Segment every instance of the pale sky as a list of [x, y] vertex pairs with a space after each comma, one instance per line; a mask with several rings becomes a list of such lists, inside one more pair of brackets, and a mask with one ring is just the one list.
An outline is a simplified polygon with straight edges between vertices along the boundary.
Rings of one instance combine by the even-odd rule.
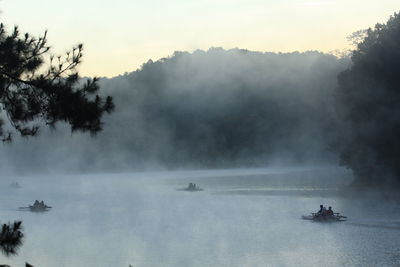
[[240, 48], [255, 51], [289, 52], [294, 51], [318, 50], [326, 52], [338, 49], [348, 48], [346, 37], [354, 31], [374, 26], [377, 22], [386, 22], [390, 15], [400, 10], [400, 0], [114, 0], [110, 1], [100, 0], [0, 0], [1, 21], [11, 30], [14, 25], [18, 25], [21, 31], [39, 35], [48, 29], [48, 42], [53, 47], [52, 52], [60, 54], [79, 43], [84, 43], [85, 53], [80, 69], [81, 75], [110, 77], [135, 70], [150, 59], [155, 60], [169, 56], [175, 51], [193, 51], [197, 49], [207, 50], [211, 47]]

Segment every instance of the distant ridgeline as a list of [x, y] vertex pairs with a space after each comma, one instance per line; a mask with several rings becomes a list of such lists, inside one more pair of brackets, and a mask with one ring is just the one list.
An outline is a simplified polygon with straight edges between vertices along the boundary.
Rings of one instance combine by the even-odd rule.
[[90, 171], [138, 169], [158, 167], [180, 168], [264, 166], [279, 162], [298, 164], [314, 162], [337, 164], [337, 157], [328, 149], [335, 134], [335, 114], [333, 93], [337, 83], [337, 75], [349, 66], [349, 59], [339, 59], [332, 55], [317, 52], [293, 53], [262, 53], [236, 49], [228, 50], [213, 48], [207, 51], [177, 52], [171, 57], [146, 63], [137, 71], [113, 78], [101, 80], [101, 88], [105, 94], [113, 96], [116, 108], [112, 116], [106, 117], [104, 130], [93, 139], [86, 135], [72, 134], [62, 124], [54, 131], [45, 130], [36, 138], [27, 140], [17, 138], [14, 143], [2, 146], [3, 169], [34, 170]]

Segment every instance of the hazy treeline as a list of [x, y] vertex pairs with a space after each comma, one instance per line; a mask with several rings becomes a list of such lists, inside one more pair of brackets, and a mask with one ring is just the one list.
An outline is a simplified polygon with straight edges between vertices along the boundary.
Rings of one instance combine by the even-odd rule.
[[334, 90], [337, 85], [337, 75], [349, 66], [349, 60], [318, 52], [264, 53], [236, 49], [228, 50], [213, 48], [207, 51], [177, 52], [172, 56], [155, 62], [148, 61], [139, 70], [110, 79], [102, 79], [100, 83], [102, 92], [113, 97], [116, 106], [115, 113], [105, 118], [106, 128], [94, 138], [80, 134], [72, 134], [66, 127], [59, 125], [55, 131], [43, 129], [39, 136], [28, 140], [17, 138], [13, 143], [2, 145], [3, 170], [33, 170], [93, 171], [138, 169], [159, 167], [178, 168], [265, 166], [270, 164], [283, 163], [299, 164], [315, 162], [337, 164], [337, 159], [329, 149], [335, 134]]

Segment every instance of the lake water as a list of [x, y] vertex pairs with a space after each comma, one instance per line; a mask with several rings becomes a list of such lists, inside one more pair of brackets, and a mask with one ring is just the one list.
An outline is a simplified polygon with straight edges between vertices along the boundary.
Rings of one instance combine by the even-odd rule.
[[[308, 169], [293, 168], [289, 169], [265, 169], [216, 170], [200, 171], [150, 172], [117, 174], [44, 176], [40, 177], [3, 177], [0, 181], [0, 222], [23, 220], [25, 240], [17, 256], [7, 258], [0, 254], [0, 263], [24, 267], [25, 260], [37, 267], [72, 266], [157, 266], [250, 266], [400, 266], [400, 221], [399, 202], [394, 200], [386, 201], [367, 194], [362, 197], [350, 197], [340, 189], [351, 182], [351, 175], [342, 169], [330, 168]], [[349, 217], [346, 222], [324, 223], [302, 220], [301, 216], [317, 210], [322, 203]], [[39, 213], [18, 210], [18, 207], [32, 204], [35, 199], [42, 200], [54, 208], [49, 212]], [[205, 191], [191, 192], [176, 190], [187, 186], [190, 181], [198, 184]], [[8, 185], [17, 180], [22, 188], [13, 188]]]

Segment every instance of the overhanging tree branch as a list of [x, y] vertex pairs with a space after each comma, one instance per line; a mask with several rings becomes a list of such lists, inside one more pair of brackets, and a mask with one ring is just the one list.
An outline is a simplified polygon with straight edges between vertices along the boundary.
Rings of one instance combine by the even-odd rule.
[[[83, 45], [79, 44], [67, 53], [65, 57], [58, 56], [54, 61], [54, 56], [50, 56], [50, 63], [46, 66], [44, 59], [51, 47], [47, 46], [47, 31], [37, 39], [27, 34], [20, 38], [19, 30], [16, 26], [11, 34], [7, 34], [4, 25], [0, 23], [0, 101], [12, 127], [23, 136], [34, 135], [38, 132], [38, 125], [28, 126], [32, 122], [42, 121], [49, 125], [54, 126], [57, 121], [64, 121], [71, 125], [72, 131], [88, 131], [93, 135], [102, 129], [102, 114], [112, 112], [115, 107], [110, 96], [104, 98], [97, 94], [99, 89], [97, 78], [88, 79], [83, 83], [76, 68], [81, 62], [83, 55]], [[5, 134], [9, 136], [9, 132], [0, 131], [1, 135]]]

